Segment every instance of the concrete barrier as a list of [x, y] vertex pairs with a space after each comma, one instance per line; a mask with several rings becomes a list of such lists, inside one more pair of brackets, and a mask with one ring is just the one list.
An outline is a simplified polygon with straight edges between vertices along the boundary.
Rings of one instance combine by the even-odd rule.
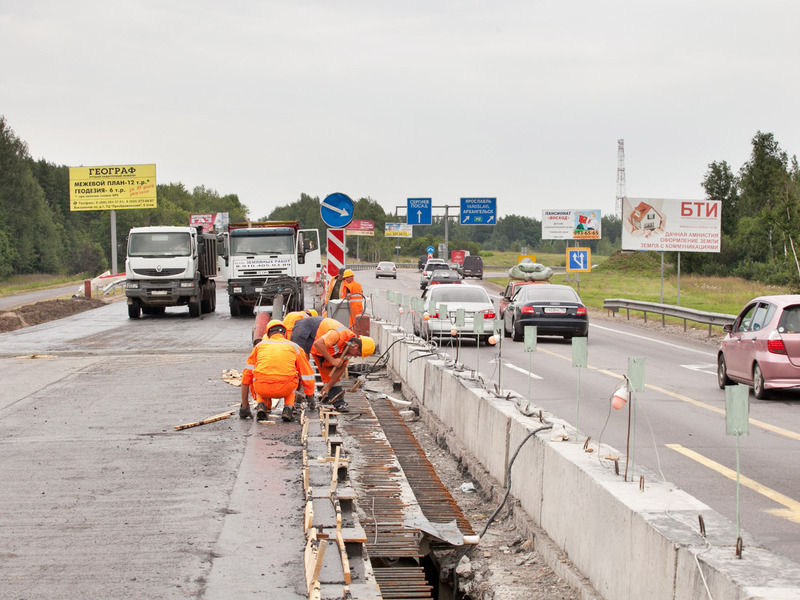
[[[784, 600], [800, 597], [800, 565], [757, 546], [756, 542], [743, 533], [745, 552], [743, 560], [734, 557], [736, 526], [706, 505], [638, 465], [636, 482], [624, 481], [605, 457], [623, 455], [610, 447], [593, 445], [594, 452], [588, 454], [580, 444], [569, 441], [551, 441], [549, 432], [538, 433], [520, 447], [529, 433], [542, 426], [537, 419], [523, 416], [512, 401], [492, 395], [466, 373], [456, 371], [437, 357], [422, 357], [408, 334], [384, 323], [372, 321], [372, 334], [385, 351], [393, 342], [388, 364], [393, 376], [403, 381], [404, 393], [448, 428], [470, 458], [476, 460], [501, 486], [507, 486], [509, 463], [516, 450], [520, 450], [511, 470], [511, 494], [534, 523], [541, 527], [606, 600], [692, 600], [702, 598], [718, 600]], [[547, 414], [544, 420], [563, 424], [574, 437], [574, 427]], [[702, 515], [707, 533], [705, 537], [700, 534], [698, 517]], [[644, 485], [640, 486], [638, 476], [644, 476]]]

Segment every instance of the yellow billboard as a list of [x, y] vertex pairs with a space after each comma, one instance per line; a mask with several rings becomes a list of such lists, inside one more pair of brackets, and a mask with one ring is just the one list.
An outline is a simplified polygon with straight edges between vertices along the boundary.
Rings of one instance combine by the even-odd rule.
[[70, 211], [111, 210], [156, 208], [156, 164], [128, 165], [81, 167], [69, 167]]

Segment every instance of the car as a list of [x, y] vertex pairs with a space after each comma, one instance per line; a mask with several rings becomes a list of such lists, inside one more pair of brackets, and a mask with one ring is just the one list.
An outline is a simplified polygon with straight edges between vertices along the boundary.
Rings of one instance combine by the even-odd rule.
[[428, 255], [424, 255], [419, 257], [418, 262], [418, 270], [419, 272], [423, 271], [424, 267], [428, 260]]
[[448, 265], [443, 260], [437, 259], [432, 259], [427, 262], [420, 277], [420, 289], [424, 290], [427, 286], [433, 271], [439, 269], [448, 269]]
[[521, 286], [533, 284], [546, 284], [549, 282], [543, 281], [511, 280], [510, 280], [505, 289], [499, 303], [498, 311], [501, 319], [502, 319], [507, 306], [518, 289]]
[[376, 279], [383, 277], [390, 277], [396, 280], [397, 276], [397, 270], [396, 266], [394, 262], [386, 261], [380, 261], [376, 267], [375, 276]]
[[456, 272], [450, 269], [437, 269], [432, 272], [428, 282], [428, 286], [439, 284], [461, 284], [461, 276]]
[[769, 398], [771, 390], [800, 387], [800, 295], [774, 295], [757, 297], [746, 304], [732, 324], [727, 324], [722, 328], [726, 334], [717, 352], [717, 375], [719, 388], [738, 383], [752, 387], [755, 397], [759, 399]]
[[462, 266], [462, 273], [464, 277], [475, 277], [479, 279], [483, 279], [483, 262], [480, 256], [469, 255], [471, 256], [465, 256]]
[[463, 276], [463, 268], [461, 263], [457, 262], [450, 262], [448, 265], [450, 269], [457, 272], [458, 274]]
[[[460, 337], [475, 338], [477, 343], [488, 340], [493, 334], [493, 321], [495, 317], [494, 305], [485, 289], [475, 285], [464, 284], [460, 285], [431, 285], [423, 294], [423, 310], [414, 312], [412, 317], [414, 332], [424, 338], [452, 338], [451, 331], [456, 322], [459, 309], [464, 309], [464, 326], [459, 328]], [[484, 318], [484, 333], [476, 332], [476, 318]], [[444, 305], [447, 309], [446, 315], [440, 310]]]
[[537, 326], [537, 335], [560, 336], [570, 340], [573, 336], [588, 337], [589, 318], [587, 309], [574, 289], [565, 285], [542, 283], [544, 284], [520, 286], [506, 307], [503, 317], [504, 333], [515, 341], [522, 341], [525, 326]]

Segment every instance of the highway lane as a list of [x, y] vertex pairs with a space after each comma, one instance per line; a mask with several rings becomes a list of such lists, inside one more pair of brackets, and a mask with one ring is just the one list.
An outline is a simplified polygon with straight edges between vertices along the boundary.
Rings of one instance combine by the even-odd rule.
[[24, 293], [0, 297], [0, 311], [7, 311], [27, 304], [60, 298], [69, 298], [79, 291], [80, 286], [77, 282], [67, 286], [62, 286], [55, 288], [40, 289]]
[[[645, 358], [645, 391], [635, 395], [636, 417], [630, 440], [634, 465], [629, 465], [638, 481], [637, 465], [646, 467], [654, 477], [663, 477], [718, 511], [732, 521], [736, 522], [736, 439], [725, 434], [725, 394], [716, 384], [714, 347], [693, 340], [635, 327], [619, 319], [594, 319], [590, 325], [588, 369], [572, 368], [572, 344], [557, 338], [539, 338], [535, 354], [524, 353], [523, 344], [504, 339], [499, 350], [466, 342], [458, 350], [458, 359], [471, 369], [479, 366], [485, 380], [496, 383], [501, 374], [503, 386], [527, 397], [530, 388], [532, 402], [572, 424], [578, 421], [581, 433], [611, 445], [624, 457], [628, 438], [628, 411], [611, 411], [609, 398], [621, 376], [627, 372], [629, 357]], [[740, 438], [740, 467], [743, 478], [740, 500], [741, 526], [761, 544], [800, 562], [800, 483], [795, 466], [800, 458], [800, 393], [790, 392], [762, 402], [750, 395], [750, 435]], [[413, 296], [420, 296], [418, 272], [401, 270], [397, 280], [375, 280], [370, 270], [357, 275], [368, 294], [372, 291], [376, 313], [396, 324], [399, 317], [379, 291], [389, 289]], [[473, 279], [466, 281], [490, 287], [490, 293], [498, 294], [496, 287]], [[410, 321], [406, 313], [400, 324], [410, 330]], [[503, 368], [499, 373], [496, 364], [500, 351]], [[455, 347], [447, 351], [455, 357]]]

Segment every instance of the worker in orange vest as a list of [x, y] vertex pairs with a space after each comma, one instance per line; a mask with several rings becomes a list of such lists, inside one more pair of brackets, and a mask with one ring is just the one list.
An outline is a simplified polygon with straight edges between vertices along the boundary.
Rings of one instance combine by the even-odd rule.
[[318, 316], [318, 312], [313, 309], [306, 309], [308, 310], [290, 312], [283, 317], [283, 323], [286, 328], [286, 338], [291, 340], [291, 334], [296, 323], [301, 319], [311, 316]]
[[[308, 317], [299, 321], [295, 326], [292, 335], [292, 341], [296, 343], [314, 359], [324, 385], [319, 392], [322, 397], [336, 398], [343, 391], [337, 384], [345, 372], [349, 358], [360, 355], [363, 359], [375, 351], [375, 341], [367, 336], [358, 336], [335, 319], [322, 317]], [[340, 397], [334, 403], [334, 408], [341, 412], [346, 412], [347, 403]]]
[[364, 305], [363, 301], [364, 297], [363, 290], [361, 284], [355, 281], [353, 270], [346, 269], [343, 274], [343, 282], [341, 286], [340, 295], [340, 299], [348, 299], [350, 316], [349, 325], [351, 330], [364, 309]]
[[272, 399], [284, 398], [284, 406], [281, 417], [284, 421], [291, 422], [294, 418], [295, 391], [301, 383], [306, 395], [313, 398], [315, 387], [315, 376], [306, 354], [299, 346], [285, 338], [286, 328], [282, 322], [276, 319], [269, 322], [263, 340], [254, 347], [249, 357], [242, 376], [240, 418], [253, 417], [249, 404], [249, 395], [251, 392], [256, 402], [256, 420], [265, 420], [272, 407]]

